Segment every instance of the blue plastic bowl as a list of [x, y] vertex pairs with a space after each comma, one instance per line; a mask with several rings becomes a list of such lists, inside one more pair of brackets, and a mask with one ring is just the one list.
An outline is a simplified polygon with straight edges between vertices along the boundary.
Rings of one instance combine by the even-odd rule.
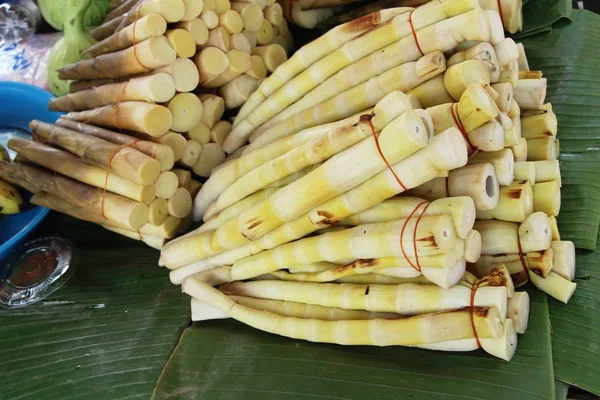
[[[36, 119], [50, 123], [54, 123], [61, 115], [61, 113], [48, 111], [48, 102], [54, 96], [40, 88], [27, 84], [16, 82], [0, 81], [0, 142], [5, 148], [9, 139], [16, 136], [26, 137], [30, 138], [29, 121]], [[28, 204], [22, 213], [0, 216], [0, 260], [4, 259], [12, 250], [23, 242], [32, 231], [51, 210], [41, 207], [32, 207]], [[30, 194], [23, 192], [25, 202], [29, 200]], [[15, 153], [8, 149], [10, 156], [14, 157]]]

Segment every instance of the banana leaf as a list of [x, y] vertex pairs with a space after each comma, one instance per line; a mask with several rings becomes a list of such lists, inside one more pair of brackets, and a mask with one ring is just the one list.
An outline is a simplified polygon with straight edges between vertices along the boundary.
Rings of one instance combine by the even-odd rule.
[[569, 385], [559, 381], [555, 381], [555, 399], [558, 400], [566, 400], [569, 387]]
[[533, 290], [530, 323], [527, 334], [519, 336], [519, 345], [516, 355], [510, 363], [492, 357], [480, 351], [464, 353], [431, 352], [413, 348], [391, 347], [386, 348], [327, 345], [294, 340], [262, 332], [230, 320], [208, 321], [197, 323], [186, 329], [158, 381], [153, 397], [158, 400], [175, 398], [204, 399], [257, 399], [266, 400], [287, 398], [296, 399], [314, 398], [357, 399], [375, 398], [390, 399], [412, 398], [421, 400], [438, 399], [492, 398], [497, 399], [552, 399], [555, 395], [555, 386], [552, 369], [550, 342], [550, 331], [546, 296]]
[[[64, 286], [40, 303], [18, 310], [0, 310], [0, 353], [2, 357], [0, 372], [0, 399], [102, 399], [149, 398], [160, 372], [190, 319], [189, 302], [168, 280], [167, 272], [156, 266], [157, 252], [146, 248], [122, 248], [105, 249], [81, 248], [81, 262], [73, 276]], [[79, 223], [85, 229], [91, 225]], [[105, 236], [116, 236], [106, 231]]]
[[524, 26], [523, 30], [512, 37], [517, 38], [522, 38], [542, 33], [551, 34], [553, 30], [553, 26], [559, 22], [563, 23], [571, 20], [572, 6], [572, 0], [532, 0], [534, 1], [523, 2], [523, 14]]

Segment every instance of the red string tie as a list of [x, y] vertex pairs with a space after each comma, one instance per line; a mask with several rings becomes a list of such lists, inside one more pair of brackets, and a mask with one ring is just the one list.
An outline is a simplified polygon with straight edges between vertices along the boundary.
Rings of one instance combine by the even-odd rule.
[[497, 0], [498, 10], [499, 8], [499, 13], [502, 25], [504, 26], [504, 20], [503, 16], [502, 3], [501, 5], [502, 0]]
[[412, 19], [412, 16], [415, 10], [414, 8], [410, 13], [409, 16], [408, 20], [412, 33], [415, 43], [419, 51], [422, 55], [426, 55], [425, 54], [422, 50], [419, 44], [415, 28], [414, 27]]
[[374, 140], [379, 154], [382, 159], [386, 165], [388, 169], [392, 174], [397, 182], [403, 190], [403, 191], [407, 191], [408, 189], [402, 182], [396, 173], [387, 160], [380, 146], [379, 140], [372, 121], [372, 115], [367, 116], [362, 116], [361, 119], [364, 117], [368, 117]]
[[474, 302], [477, 289], [478, 290], [480, 283], [480, 281], [478, 281], [472, 286], [470, 296], [470, 318], [473, 331], [473, 334], [476, 341], [477, 347], [480, 348], [482, 347], [481, 344], [479, 337], [477, 333], [474, 317]]
[[459, 115], [456, 109], [458, 105], [458, 103], [454, 103], [451, 107], [451, 113], [456, 126], [457, 126], [463, 137], [469, 146], [473, 149], [475, 148], [471, 142], [467, 133], [463, 125]]

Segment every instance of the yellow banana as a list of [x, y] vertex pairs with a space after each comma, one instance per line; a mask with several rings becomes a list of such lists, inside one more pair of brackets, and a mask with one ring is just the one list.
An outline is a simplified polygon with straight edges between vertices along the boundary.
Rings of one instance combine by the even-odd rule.
[[5, 182], [0, 180], [0, 214], [14, 214], [20, 212], [20, 207], [23, 203], [23, 200], [20, 194], [15, 187], [12, 186]]

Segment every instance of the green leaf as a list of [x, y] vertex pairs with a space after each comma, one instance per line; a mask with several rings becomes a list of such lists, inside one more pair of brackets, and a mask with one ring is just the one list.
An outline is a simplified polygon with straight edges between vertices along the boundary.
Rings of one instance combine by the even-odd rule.
[[600, 116], [598, 112], [600, 108], [600, 69], [597, 65], [600, 61], [600, 17], [587, 11], [572, 11], [573, 23], [556, 28], [552, 35], [527, 38], [523, 41], [531, 69], [540, 69], [548, 80], [547, 102], [551, 102], [559, 122], [560, 157], [563, 180], [561, 212], [558, 219], [562, 240], [573, 240], [578, 248], [595, 250], [600, 220]]
[[554, 379], [552, 369], [548, 312], [546, 296], [533, 290], [529, 328], [526, 335], [519, 336], [518, 352], [510, 363], [492, 357], [480, 351], [463, 353], [429, 352], [425, 350], [397, 347], [345, 347], [294, 340], [262, 332], [233, 321], [224, 320], [203, 322], [187, 328], [157, 383], [153, 399], [257, 399], [266, 400], [287, 398], [294, 399], [361, 399], [371, 398], [394, 399], [482, 399], [486, 398], [503, 399], [554, 399]]
[[[0, 398], [15, 400], [36, 399], [55, 400], [74, 399], [104, 399], [149, 398], [155, 383], [169, 355], [173, 350], [182, 331], [189, 322], [189, 300], [180, 293], [180, 289], [169, 282], [166, 271], [156, 266], [157, 252], [147, 249], [126, 248], [92, 249], [83, 248], [81, 252], [81, 262], [72, 278], [61, 288], [42, 302], [20, 310], [0, 310], [0, 331], [2, 358]], [[115, 236], [106, 232], [105, 236]]]
[[542, 33], [552, 34], [553, 25], [563, 19], [570, 20], [572, 9], [572, 4], [571, 0], [536, 0], [534, 1], [524, 2], [523, 11], [523, 16], [524, 24], [523, 31], [514, 35], [515, 39]]
[[559, 381], [555, 381], [555, 399], [558, 400], [566, 400], [569, 387], [569, 385]]

